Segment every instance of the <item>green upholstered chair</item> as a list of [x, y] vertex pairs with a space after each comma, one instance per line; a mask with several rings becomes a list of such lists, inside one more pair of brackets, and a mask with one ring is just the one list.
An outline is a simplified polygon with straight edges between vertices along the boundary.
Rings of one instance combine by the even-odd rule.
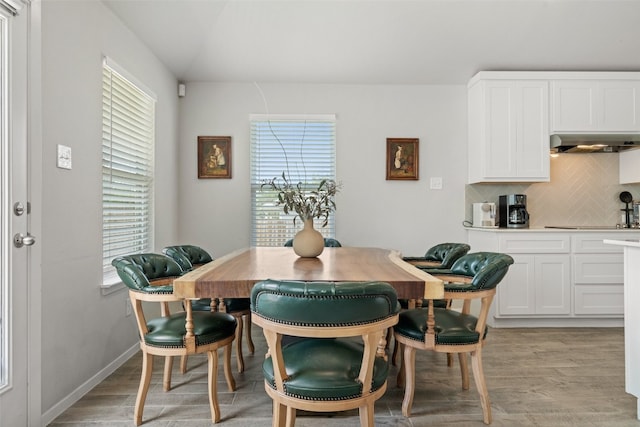
[[[304, 282], [267, 280], [254, 285], [251, 297], [253, 321], [262, 328], [269, 348], [263, 367], [266, 393], [273, 399], [273, 426], [294, 427], [297, 410], [317, 412], [334, 412], [359, 408], [361, 427], [374, 427], [374, 403], [386, 391], [389, 366], [381, 341], [386, 330], [397, 322], [399, 307], [395, 290], [388, 283], [374, 282]], [[288, 338], [284, 343], [283, 336], [300, 338]], [[360, 341], [351, 337], [362, 337]]]
[[[415, 389], [415, 350], [426, 350], [447, 353], [458, 353], [460, 362], [463, 389], [469, 389], [469, 378], [467, 354], [470, 354], [474, 379], [481, 401], [484, 423], [490, 424], [492, 419], [490, 401], [483, 371], [481, 353], [488, 331], [486, 324], [488, 314], [497, 286], [508, 272], [509, 267], [514, 261], [509, 255], [490, 252], [480, 252], [464, 255], [452, 265], [449, 274], [433, 275], [443, 280], [445, 288], [445, 299], [462, 299], [463, 303], [461, 312], [444, 308], [434, 308], [432, 300], [428, 300], [427, 309], [422, 308], [402, 311], [398, 324], [394, 327], [396, 341], [403, 347], [403, 365], [399, 372], [398, 385], [406, 383], [402, 411], [405, 416], [410, 417]], [[480, 300], [480, 310], [478, 316], [471, 315], [470, 310], [471, 300]]]
[[[440, 243], [428, 249], [424, 256], [420, 257], [403, 257], [403, 260], [430, 274], [444, 274], [449, 272], [453, 264], [461, 257], [468, 253], [470, 246], [464, 243]], [[434, 301], [435, 306], [440, 307], [446, 307], [449, 303], [445, 300]], [[408, 300], [401, 300], [402, 308], [408, 308]]]
[[[440, 243], [428, 249], [423, 257], [403, 257], [403, 260], [432, 275], [442, 273], [447, 273], [455, 261], [470, 251], [470, 245], [463, 243]], [[411, 304], [410, 300], [405, 299], [401, 299], [400, 302], [403, 309], [416, 308], [422, 307], [422, 300], [415, 301], [415, 307]], [[444, 299], [442, 300], [433, 300], [434, 307], [449, 308], [452, 301]], [[397, 357], [397, 345], [394, 347], [392, 359], [395, 366]], [[447, 354], [447, 360], [448, 366], [453, 366], [453, 360], [451, 354]]]
[[[198, 300], [191, 301], [193, 310], [198, 311], [220, 311], [228, 313], [236, 317], [238, 325], [236, 331], [236, 356], [238, 371], [243, 373], [244, 369], [244, 361], [242, 349], [242, 338], [243, 330], [246, 330], [246, 338], [248, 349], [252, 355], [255, 351], [255, 347], [251, 335], [251, 319], [250, 302], [249, 298], [222, 298], [222, 305], [218, 299], [203, 298]], [[173, 259], [187, 272], [213, 261], [212, 256], [205, 250], [198, 246], [192, 245], [178, 245], [163, 248], [162, 252]], [[183, 357], [181, 363], [181, 372], [186, 372], [187, 357]]]
[[450, 269], [454, 262], [462, 256], [468, 253], [470, 246], [464, 243], [440, 243], [428, 249], [423, 257], [405, 257], [402, 259], [429, 273], [446, 273], [448, 269]]
[[[227, 313], [193, 312], [189, 304], [185, 304], [187, 311], [170, 314], [167, 308], [169, 302], [183, 301], [173, 295], [172, 280], [182, 274], [182, 269], [174, 260], [164, 255], [148, 253], [120, 257], [113, 260], [112, 264], [123, 282], [129, 289], [129, 294], [139, 330], [140, 345], [143, 355], [142, 373], [134, 410], [134, 423], [139, 426], [142, 422], [143, 412], [152, 374], [154, 356], [165, 356], [164, 386], [165, 392], [170, 389], [171, 360], [175, 356], [185, 356], [191, 354], [206, 353], [208, 358], [208, 390], [212, 421], [217, 423], [220, 419], [220, 411], [217, 396], [218, 349], [224, 348], [224, 371], [229, 390], [235, 390], [235, 384], [231, 371], [230, 363], [232, 342], [235, 337], [236, 319]], [[145, 318], [143, 301], [160, 303], [164, 306], [161, 317], [150, 319]], [[192, 323], [187, 322], [188, 317], [192, 317]]]
[[[333, 238], [324, 238], [324, 246], [327, 247], [342, 247], [341, 243], [337, 240]], [[290, 239], [285, 242], [284, 246], [287, 247], [292, 247], [293, 245], [293, 239]]]

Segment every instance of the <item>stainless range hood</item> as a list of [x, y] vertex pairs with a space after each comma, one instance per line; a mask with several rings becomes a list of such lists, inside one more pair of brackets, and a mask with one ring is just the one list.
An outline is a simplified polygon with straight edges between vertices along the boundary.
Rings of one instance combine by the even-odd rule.
[[553, 134], [550, 139], [550, 147], [552, 153], [613, 153], [635, 148], [640, 148], [640, 134]]

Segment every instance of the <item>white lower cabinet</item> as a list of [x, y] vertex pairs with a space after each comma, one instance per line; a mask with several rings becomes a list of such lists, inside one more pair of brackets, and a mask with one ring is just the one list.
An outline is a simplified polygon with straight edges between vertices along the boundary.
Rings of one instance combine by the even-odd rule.
[[593, 235], [579, 235], [573, 236], [572, 243], [573, 250], [574, 286], [574, 314], [579, 315], [594, 315], [620, 317], [624, 314], [624, 306], [623, 283], [624, 279], [623, 248], [619, 246], [607, 245], [603, 244], [604, 239], [634, 238], [634, 236], [625, 236], [606, 234], [597, 234]]
[[511, 315], [533, 315], [540, 314], [569, 315], [571, 310], [570, 297], [570, 255], [519, 255], [513, 254], [514, 263], [511, 267], [507, 276], [499, 286], [497, 299], [498, 309], [496, 313], [498, 316]]
[[510, 254], [515, 260], [503, 282], [498, 287], [496, 316], [529, 315], [569, 315], [571, 311], [570, 240], [569, 235], [556, 233], [552, 234], [532, 233], [506, 233], [498, 239], [498, 251]]
[[623, 259], [622, 248], [614, 245], [604, 245], [603, 239], [639, 239], [640, 231], [593, 232], [497, 231], [484, 231], [469, 230], [469, 242], [472, 252], [483, 251], [496, 251], [506, 253], [513, 257], [514, 263], [497, 289], [496, 298], [492, 307], [492, 326], [621, 326], [623, 315]]

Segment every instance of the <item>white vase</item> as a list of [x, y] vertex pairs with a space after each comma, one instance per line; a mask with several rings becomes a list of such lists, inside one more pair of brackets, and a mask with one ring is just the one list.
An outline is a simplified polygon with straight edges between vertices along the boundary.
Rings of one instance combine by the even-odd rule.
[[321, 233], [314, 228], [312, 219], [304, 219], [304, 228], [294, 236], [293, 243], [293, 249], [296, 254], [301, 257], [316, 257], [322, 253], [324, 249], [324, 239]]

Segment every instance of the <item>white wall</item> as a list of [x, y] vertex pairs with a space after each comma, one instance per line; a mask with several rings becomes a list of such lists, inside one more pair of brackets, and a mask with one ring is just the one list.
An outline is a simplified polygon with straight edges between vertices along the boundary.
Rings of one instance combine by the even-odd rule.
[[[101, 100], [102, 56], [107, 55], [141, 81], [157, 95], [156, 152], [156, 250], [175, 241], [177, 233], [177, 174], [176, 151], [178, 102], [175, 79], [136, 37], [125, 27], [100, 2], [46, 1], [42, 3], [42, 116], [42, 198], [32, 200], [32, 207], [42, 215], [42, 235], [37, 237], [42, 253], [42, 412], [55, 415], [57, 405], [138, 342], [133, 317], [125, 317], [125, 290], [103, 296], [100, 289], [102, 275], [101, 196]], [[73, 170], [57, 169], [55, 160], [57, 143], [72, 147]]]
[[[198, 244], [218, 256], [250, 244], [250, 223], [249, 158], [250, 154], [249, 117], [250, 113], [295, 114], [332, 113], [337, 114], [337, 177], [344, 187], [337, 197], [336, 236], [343, 245], [380, 247], [397, 249], [406, 255], [421, 255], [431, 246], [444, 241], [466, 241], [466, 234], [462, 227], [465, 213], [464, 190], [467, 173], [466, 138], [466, 86], [407, 86], [260, 84], [264, 100], [257, 86], [251, 83], [187, 83], [187, 96], [180, 100], [180, 137], [179, 141], [180, 181], [179, 201], [180, 213], [179, 235], [182, 242]], [[232, 179], [197, 179], [197, 139], [198, 135], [219, 136], [232, 135]], [[419, 138], [419, 181], [385, 181], [386, 137], [404, 137]], [[443, 177], [444, 190], [429, 190], [429, 177]]]

